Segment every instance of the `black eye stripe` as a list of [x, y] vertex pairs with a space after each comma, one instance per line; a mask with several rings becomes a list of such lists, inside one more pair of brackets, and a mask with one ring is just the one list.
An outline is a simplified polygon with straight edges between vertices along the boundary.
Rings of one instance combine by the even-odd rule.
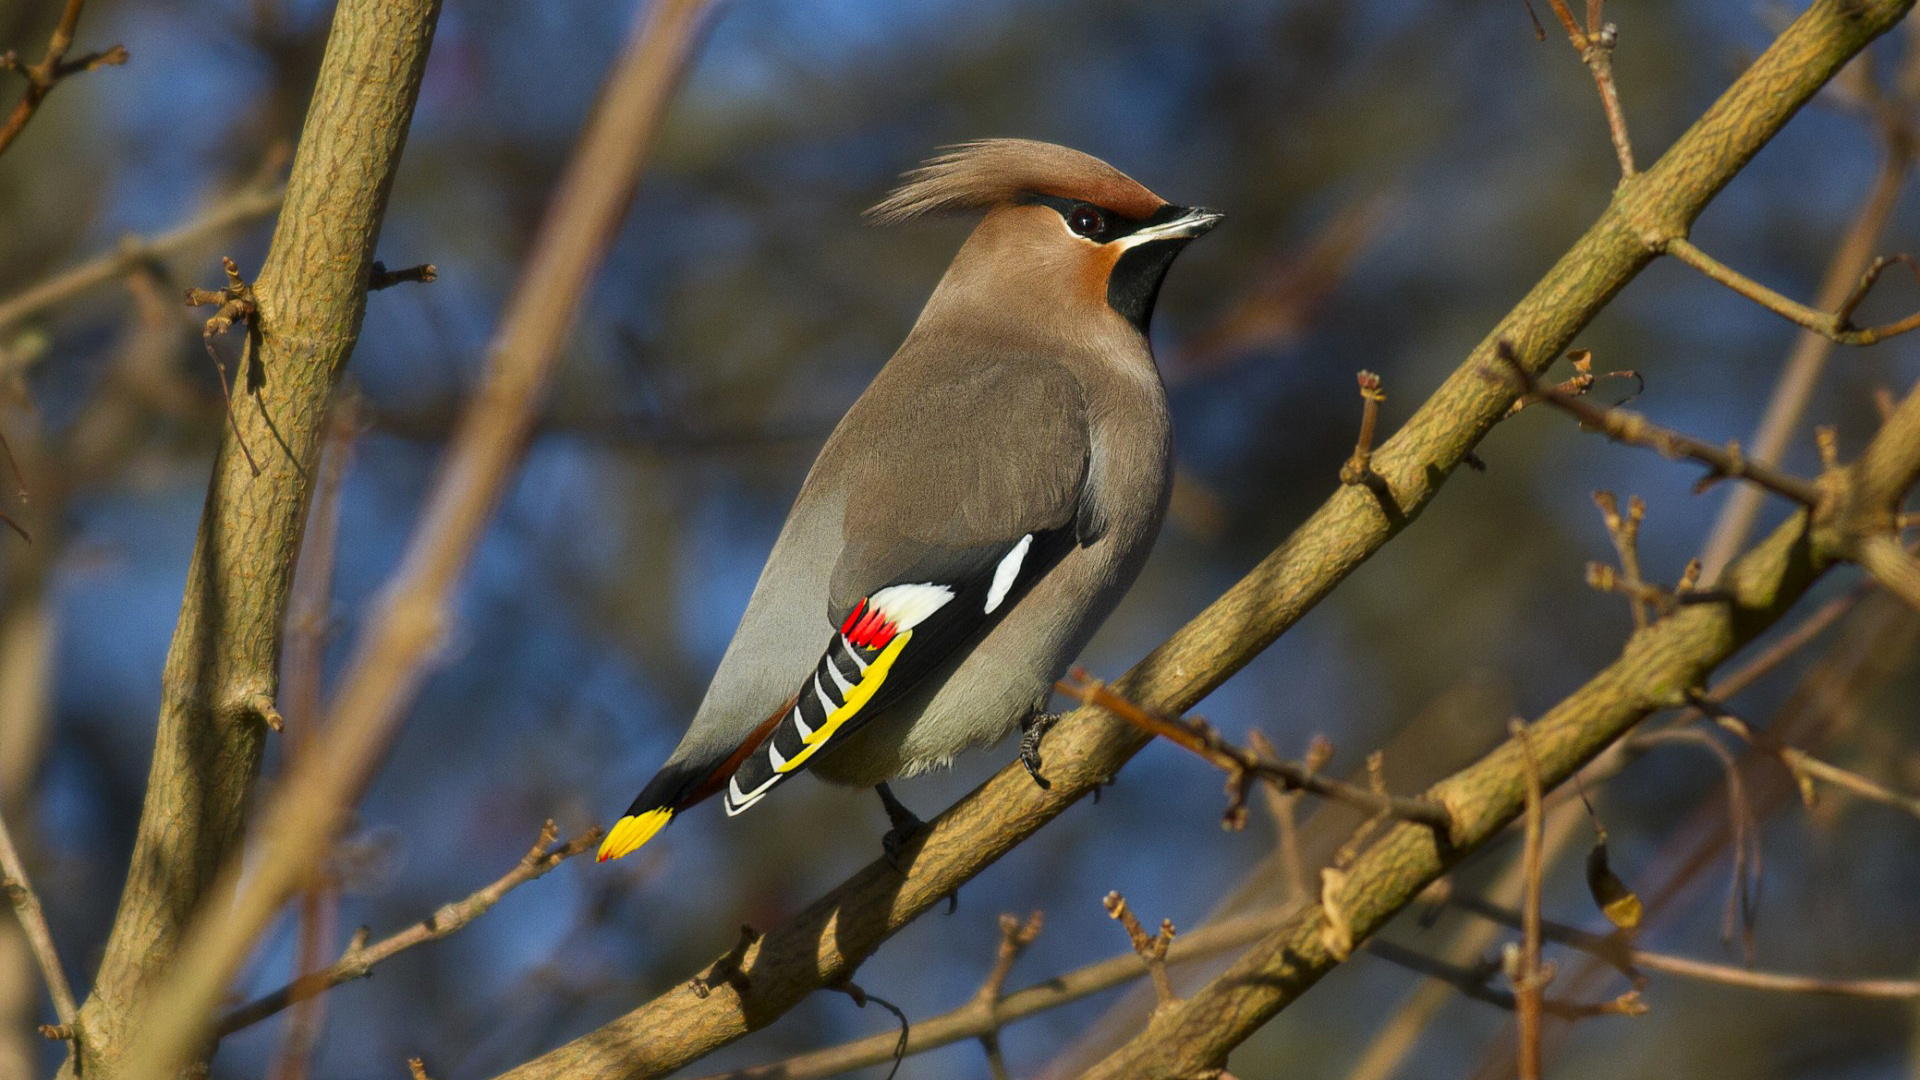
[[[1132, 218], [1086, 201], [1055, 196], [1029, 193], [1016, 201], [1021, 204], [1036, 204], [1046, 206], [1058, 212], [1071, 231], [1099, 243], [1105, 243], [1128, 235], [1142, 228], [1170, 220], [1182, 213], [1181, 208], [1169, 205], [1163, 206], [1153, 214], [1144, 218]], [[1087, 210], [1099, 217], [1101, 223], [1096, 231], [1086, 231], [1076, 225], [1076, 216]]]

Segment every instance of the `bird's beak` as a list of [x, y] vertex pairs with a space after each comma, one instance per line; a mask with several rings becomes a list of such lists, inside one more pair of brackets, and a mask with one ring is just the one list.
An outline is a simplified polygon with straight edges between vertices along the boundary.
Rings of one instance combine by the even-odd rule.
[[1197, 237], [1209, 231], [1225, 218], [1224, 212], [1197, 207], [1184, 210], [1168, 220], [1144, 227], [1118, 239], [1115, 243], [1127, 248], [1158, 241], [1175, 240], [1186, 241]]

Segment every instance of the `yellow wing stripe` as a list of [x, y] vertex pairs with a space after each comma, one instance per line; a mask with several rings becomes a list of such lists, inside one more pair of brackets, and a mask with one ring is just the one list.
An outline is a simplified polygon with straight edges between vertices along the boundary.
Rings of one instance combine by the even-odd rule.
[[859, 682], [848, 691], [845, 702], [828, 716], [803, 742], [803, 749], [778, 767], [776, 772], [787, 773], [799, 768], [872, 698], [886, 678], [894, 662], [912, 636], [912, 631], [902, 631], [897, 634], [878, 657], [870, 664]]
[[641, 847], [667, 825], [674, 815], [674, 810], [659, 808], [641, 814], [624, 816], [615, 825], [603, 842], [597, 855], [597, 861], [602, 862], [622, 857]]

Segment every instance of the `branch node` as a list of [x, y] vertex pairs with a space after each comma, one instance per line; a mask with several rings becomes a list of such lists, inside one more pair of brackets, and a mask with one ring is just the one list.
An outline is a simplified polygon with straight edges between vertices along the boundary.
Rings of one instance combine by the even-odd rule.
[[1833, 312], [1822, 311], [1792, 299], [1726, 265], [1682, 237], [1668, 238], [1661, 250], [1713, 280], [1792, 323], [1841, 345], [1867, 346], [1920, 328], [1920, 313], [1911, 314], [1894, 322], [1859, 329], [1851, 321], [1851, 316], [1888, 266], [1899, 264], [1908, 266], [1920, 281], [1920, 265], [1909, 255], [1882, 256], [1871, 264], [1854, 290]]
[[1832, 473], [1841, 468], [1836, 429], [1830, 425], [1821, 425], [1815, 428], [1814, 435], [1823, 473]]
[[1012, 914], [1001, 914], [999, 921], [1001, 938], [993, 966], [975, 996], [975, 1000], [991, 1010], [996, 1005], [1002, 995], [1005, 983], [1016, 960], [1035, 939], [1043, 926], [1043, 913], [1035, 909], [1024, 922]]
[[1156, 933], [1149, 936], [1119, 891], [1110, 891], [1103, 899], [1103, 905], [1111, 918], [1121, 923], [1135, 951], [1147, 966], [1155, 989], [1158, 1007], [1163, 1007], [1180, 1001], [1173, 989], [1166, 967], [1166, 955], [1176, 931], [1171, 920], [1162, 920]]
[[237, 323], [249, 322], [257, 313], [257, 306], [251, 284], [242, 277], [234, 260], [223, 256], [222, 264], [229, 283], [225, 287], [217, 290], [190, 288], [185, 291], [185, 302], [188, 307], [216, 306], [216, 311], [204, 324], [203, 337], [209, 339], [224, 334]]
[[1362, 420], [1353, 453], [1341, 469], [1339, 479], [1343, 485], [1364, 487], [1374, 496], [1382, 511], [1396, 525], [1404, 523], [1406, 517], [1396, 500], [1390, 484], [1371, 465], [1379, 407], [1386, 398], [1380, 377], [1368, 370], [1357, 373], [1357, 381], [1363, 404]]
[[1745, 480], [1810, 508], [1819, 508], [1823, 499], [1817, 485], [1766, 465], [1743, 459], [1735, 443], [1724, 448], [1656, 426], [1640, 415], [1616, 407], [1600, 408], [1558, 388], [1544, 386], [1521, 362], [1509, 342], [1501, 341], [1496, 348], [1505, 374], [1489, 372], [1489, 378], [1505, 377], [1519, 389], [1521, 399], [1543, 401], [1575, 417], [1587, 429], [1598, 431], [1613, 441], [1650, 448], [1669, 458], [1687, 458], [1709, 466], [1706, 484], [1727, 477]]
[[1343, 467], [1340, 475], [1341, 483], [1350, 485], [1365, 484], [1374, 476], [1370, 463], [1373, 450], [1379, 405], [1386, 399], [1380, 377], [1375, 373], [1363, 370], [1357, 374], [1357, 381], [1363, 404], [1363, 413], [1355, 448], [1347, 463]]
[[247, 715], [257, 719], [275, 733], [280, 733], [285, 731], [285, 722], [272, 695], [262, 690], [251, 695], [247, 700], [243, 711]]
[[397, 270], [389, 271], [382, 261], [374, 261], [369, 268], [368, 291], [379, 291], [404, 282], [429, 283], [437, 281], [437, 267], [432, 263], [421, 264]]
[[1434, 800], [1389, 795], [1382, 786], [1369, 790], [1318, 775], [1318, 769], [1267, 757], [1229, 743], [1216, 729], [1199, 717], [1180, 717], [1145, 708], [1113, 692], [1078, 666], [1056, 687], [1061, 693], [1101, 708], [1150, 735], [1167, 738], [1226, 772], [1229, 803], [1224, 817], [1230, 829], [1244, 820], [1246, 795], [1253, 778], [1358, 806], [1377, 818], [1395, 818], [1425, 825], [1451, 836], [1451, 812]]

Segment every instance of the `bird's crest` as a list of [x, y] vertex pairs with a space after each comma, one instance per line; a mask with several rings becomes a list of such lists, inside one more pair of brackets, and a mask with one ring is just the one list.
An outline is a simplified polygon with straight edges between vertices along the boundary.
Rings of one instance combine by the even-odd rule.
[[866, 213], [871, 219], [887, 225], [937, 213], [988, 209], [1030, 195], [1082, 199], [1130, 218], [1145, 218], [1165, 206], [1165, 201], [1120, 171], [1090, 155], [1058, 145], [1031, 140], [1006, 138], [979, 140], [944, 148], [940, 154], [905, 175], [903, 183]]

